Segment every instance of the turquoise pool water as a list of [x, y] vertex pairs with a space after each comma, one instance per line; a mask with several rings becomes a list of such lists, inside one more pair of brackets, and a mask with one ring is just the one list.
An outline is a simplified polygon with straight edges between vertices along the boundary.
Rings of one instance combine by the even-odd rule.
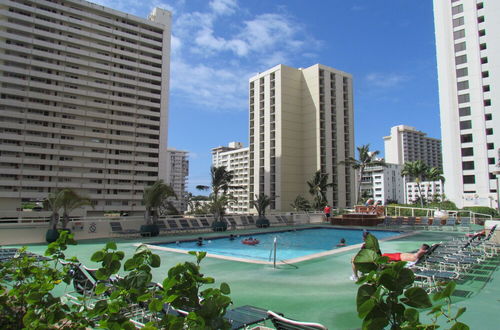
[[[274, 239], [276, 239], [277, 245], [277, 260], [287, 260], [306, 256], [340, 248], [336, 246], [343, 237], [346, 241], [347, 245], [353, 245], [361, 243], [363, 230], [324, 228], [315, 228], [311, 229], [306, 229], [251, 235], [260, 241], [258, 245], [245, 245], [241, 241], [251, 236], [235, 236], [235, 240], [230, 240], [229, 237], [203, 240], [203, 246], [198, 246], [196, 240], [164, 244], [154, 244], [159, 246], [190, 251], [204, 251], [213, 254], [246, 259], [264, 261], [271, 261]], [[390, 231], [371, 231], [379, 240], [401, 234], [400, 232]]]

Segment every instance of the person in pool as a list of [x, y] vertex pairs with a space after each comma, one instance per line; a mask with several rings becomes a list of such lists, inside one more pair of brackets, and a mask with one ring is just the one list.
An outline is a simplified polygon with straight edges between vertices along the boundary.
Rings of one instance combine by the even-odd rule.
[[200, 246], [204, 245], [203, 244], [203, 238], [202, 237], [198, 237], [197, 241], [197, 245]]
[[340, 247], [346, 246], [346, 242], [345, 238], [341, 238], [339, 242], [339, 243], [335, 246]]

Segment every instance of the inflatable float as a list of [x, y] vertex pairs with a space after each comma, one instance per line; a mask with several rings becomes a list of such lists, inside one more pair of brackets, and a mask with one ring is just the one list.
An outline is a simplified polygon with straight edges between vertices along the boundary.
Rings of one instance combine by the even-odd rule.
[[243, 240], [242, 239], [242, 243], [248, 245], [255, 245], [260, 243], [260, 241], [256, 239], [248, 238]]

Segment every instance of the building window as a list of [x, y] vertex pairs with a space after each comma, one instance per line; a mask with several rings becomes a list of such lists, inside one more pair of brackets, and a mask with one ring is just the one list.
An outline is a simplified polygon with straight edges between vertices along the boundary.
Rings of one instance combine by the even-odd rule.
[[481, 23], [485, 21], [485, 20], [484, 16], [479, 16], [478, 19], [478, 23]]
[[490, 91], [490, 85], [487, 85], [483, 86], [483, 92], [487, 92]]
[[486, 43], [481, 43], [480, 46], [480, 50], [484, 50], [488, 48], [487, 47]]
[[470, 95], [468, 94], [461, 94], [463, 95], [458, 95], [458, 103], [466, 103], [470, 101]]
[[462, 4], [452, 7], [452, 15], [458, 14], [463, 12], [463, 5]]
[[487, 149], [489, 150], [493, 150], [494, 148], [494, 143], [487, 143]]
[[493, 157], [489, 158], [488, 159], [488, 164], [493, 165], [495, 164], [495, 158]]
[[465, 55], [459, 55], [461, 56], [456, 56], [455, 59], [456, 65], [460, 65], [461, 64], [467, 63], [467, 56]]
[[459, 30], [454, 32], [454, 40], [460, 39], [465, 37], [465, 30], [463, 29]]
[[469, 82], [467, 81], [460, 81], [462, 82], [457, 82], [457, 89], [460, 90], [468, 89], [469, 87]]
[[454, 19], [453, 20], [453, 27], [457, 27], [463, 25], [464, 25], [464, 17], [459, 17]]
[[488, 63], [488, 58], [486, 57], [482, 57], [481, 60], [481, 64], [485, 64]]
[[485, 114], [485, 120], [487, 121], [492, 120], [492, 114]]
[[463, 134], [465, 135], [461, 135], [461, 143], [468, 143], [473, 142], [473, 138], [472, 134]]
[[487, 128], [486, 131], [486, 135], [493, 135], [493, 128]]
[[463, 183], [466, 184], [474, 184], [475, 182], [475, 176], [473, 175], [464, 175], [463, 178]]
[[482, 73], [482, 77], [485, 78], [489, 77], [489, 71], [483, 71]]
[[475, 169], [474, 162], [475, 161], [466, 161], [462, 162], [462, 169], [465, 170], [473, 170]]
[[480, 37], [483, 36], [487, 35], [486, 34], [485, 30], [483, 28], [481, 31], [480, 29], [478, 33]]
[[456, 74], [457, 78], [459, 77], [463, 77], [468, 75], [468, 68], [464, 67], [466, 68], [461, 68], [456, 70]]
[[486, 99], [485, 101], [484, 99], [484, 105], [487, 106], [491, 106], [491, 100], [490, 99]]
[[457, 52], [458, 52], [466, 50], [466, 44], [465, 42], [461, 42], [456, 44], [455, 44], [454, 48], [456, 53]]
[[462, 107], [464, 108], [459, 108], [459, 116], [469, 116], [471, 113], [471, 108], [469, 107]]
[[471, 147], [469, 148], [462, 148], [461, 150], [461, 154], [463, 157], [468, 156], [473, 156], [473, 148]]
[[479, 2], [481, 3], [477, 3], [477, 8], [478, 10], [483, 8], [484, 6], [483, 2]]

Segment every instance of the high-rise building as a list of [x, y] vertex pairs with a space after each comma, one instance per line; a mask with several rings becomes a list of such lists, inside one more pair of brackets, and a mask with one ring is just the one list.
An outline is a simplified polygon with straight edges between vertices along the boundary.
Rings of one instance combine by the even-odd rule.
[[365, 168], [363, 176], [361, 179], [361, 194], [372, 198], [380, 205], [386, 204], [387, 201], [397, 201], [397, 203], [403, 203], [405, 199], [404, 181], [401, 175], [401, 170], [402, 166], [398, 164], [394, 164], [386, 163], [386, 166], [370, 166]]
[[490, 206], [492, 200], [496, 200], [496, 184], [493, 172], [498, 159], [497, 150], [500, 146], [500, 113], [498, 109], [500, 102], [500, 31], [500, 1], [490, 0], [434, 0], [434, 12], [439, 90], [444, 172], [446, 196], [460, 207], [477, 205]]
[[226, 212], [230, 214], [245, 214], [253, 211], [249, 204], [249, 198], [254, 198], [254, 196], [249, 196], [248, 190], [249, 170], [248, 155], [249, 147], [244, 148], [242, 142], [231, 142], [226, 146], [220, 146], [212, 149], [212, 166], [225, 166], [227, 170], [232, 171], [233, 175], [233, 179], [228, 192], [234, 197], [235, 201], [229, 203]]
[[178, 211], [183, 212], [187, 210], [186, 193], [187, 180], [189, 173], [189, 166], [188, 153], [187, 151], [177, 150], [174, 148], [169, 148], [167, 151], [167, 158], [168, 164], [167, 168], [166, 183], [172, 187], [175, 193], [177, 198], [170, 198], [169, 200]]
[[399, 125], [391, 128], [391, 135], [384, 137], [385, 161], [388, 163], [403, 165], [405, 163], [420, 160], [427, 164], [430, 167], [434, 167], [442, 169], [441, 141], [439, 139], [427, 137], [425, 133], [417, 130], [416, 128], [404, 125]]
[[14, 210], [19, 207], [22, 201], [44, 199], [51, 192], [68, 187], [90, 198], [94, 204], [87, 214], [99, 215], [106, 211], [143, 212], [141, 201], [144, 188], [158, 179], [166, 179], [166, 167], [171, 21], [171, 12], [157, 8], [145, 19], [80, 0], [1, 0], [0, 6], [0, 208]]
[[354, 170], [338, 163], [350, 157], [354, 157], [353, 104], [352, 75], [323, 65], [317, 64], [305, 69], [297, 69], [282, 65], [278, 65], [251, 78], [249, 82], [250, 138], [250, 179], [249, 192], [250, 196], [263, 193], [271, 197], [270, 210], [291, 211], [291, 204], [299, 194], [309, 199], [307, 181], [312, 179], [317, 170], [329, 175], [329, 181], [335, 185], [327, 191], [328, 203], [334, 207], [343, 207], [352, 206], [355, 201], [354, 182]]

